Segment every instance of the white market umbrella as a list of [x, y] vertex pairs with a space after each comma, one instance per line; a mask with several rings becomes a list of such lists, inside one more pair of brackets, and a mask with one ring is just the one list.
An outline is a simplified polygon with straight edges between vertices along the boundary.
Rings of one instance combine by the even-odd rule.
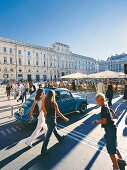
[[121, 72], [119, 72], [119, 78], [126, 78], [127, 76], [125, 73]]
[[90, 78], [99, 78], [97, 79], [102, 78], [121, 78], [120, 73], [118, 72], [111, 71], [105, 70], [107, 71], [100, 72], [93, 74], [88, 75], [87, 77]]
[[87, 78], [87, 75], [86, 74], [78, 73], [73, 73], [75, 74], [71, 74], [60, 77], [63, 79], [78, 79]]

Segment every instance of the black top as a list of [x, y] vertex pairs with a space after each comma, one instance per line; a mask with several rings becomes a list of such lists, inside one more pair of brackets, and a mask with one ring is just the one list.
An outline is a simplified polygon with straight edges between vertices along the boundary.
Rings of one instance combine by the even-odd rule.
[[7, 85], [6, 87], [6, 91], [10, 91], [11, 89], [10, 85]]
[[110, 110], [108, 106], [104, 105], [101, 107], [101, 118], [106, 118], [107, 119], [107, 123], [101, 126], [104, 128], [110, 127], [111, 128], [116, 128], [115, 122], [114, 121]]
[[108, 98], [112, 98], [113, 96], [113, 88], [111, 84], [109, 84], [108, 87], [106, 94], [107, 99]]
[[49, 105], [48, 106], [45, 102], [45, 106], [47, 113], [47, 117], [54, 117], [55, 119], [55, 110], [53, 106], [53, 103], [52, 103]]

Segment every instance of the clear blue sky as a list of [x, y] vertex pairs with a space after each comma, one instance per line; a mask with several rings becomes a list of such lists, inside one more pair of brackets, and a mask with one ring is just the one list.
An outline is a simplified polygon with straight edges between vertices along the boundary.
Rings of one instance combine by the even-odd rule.
[[117, 53], [119, 54], [124, 52], [127, 53], [127, 0], [0, 0], [0, 36], [11, 38], [45, 46], [49, 46], [56, 41], [68, 44], [73, 52], [93, 57], [99, 59], [105, 59], [111, 55]]

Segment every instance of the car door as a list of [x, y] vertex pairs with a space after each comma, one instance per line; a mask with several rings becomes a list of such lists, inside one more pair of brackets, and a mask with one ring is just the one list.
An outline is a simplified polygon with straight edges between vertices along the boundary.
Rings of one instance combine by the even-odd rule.
[[61, 91], [60, 92], [60, 97], [57, 103], [58, 103], [59, 108], [62, 113], [64, 114], [74, 111], [75, 107], [75, 100], [69, 91], [65, 90]]
[[76, 101], [72, 94], [70, 93], [72, 92], [67, 91], [67, 98], [68, 108], [68, 112], [72, 112], [75, 111], [76, 105]]
[[[64, 91], [59, 91], [59, 97], [57, 97], [57, 102], [60, 112], [64, 114], [67, 112], [66, 105], [66, 101]], [[58, 95], [58, 94], [57, 93], [57, 95]]]

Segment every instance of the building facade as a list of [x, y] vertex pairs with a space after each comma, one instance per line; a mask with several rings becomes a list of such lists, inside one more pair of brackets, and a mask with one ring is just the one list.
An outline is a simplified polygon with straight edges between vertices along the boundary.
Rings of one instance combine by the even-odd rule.
[[0, 80], [4, 79], [19, 80], [17, 79], [30, 80], [48, 80], [46, 79], [55, 80], [59, 79], [64, 75], [79, 72], [87, 74], [94, 73], [98, 72], [98, 62], [94, 59], [93, 58], [80, 55], [72, 53], [69, 46], [65, 44], [59, 43], [57, 42], [51, 45], [51, 47], [44, 47], [40, 46], [13, 40], [0, 37]]
[[120, 72], [124, 72], [124, 64], [127, 64], [127, 54], [123, 53], [124, 54], [112, 56], [107, 59], [108, 70], [113, 71]]
[[99, 70], [98, 68], [99, 72], [102, 72], [108, 70], [108, 68], [107, 61], [101, 60], [100, 61], [99, 59], [98, 64]]

